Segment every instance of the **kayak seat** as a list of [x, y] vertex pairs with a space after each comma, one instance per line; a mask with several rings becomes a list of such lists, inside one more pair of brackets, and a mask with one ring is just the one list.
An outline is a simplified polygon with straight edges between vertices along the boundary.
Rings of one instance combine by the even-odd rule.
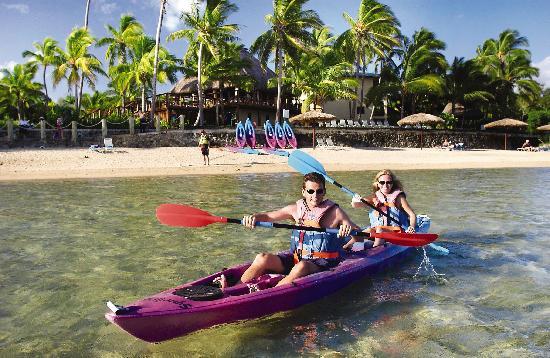
[[179, 289], [174, 291], [173, 294], [182, 297], [186, 298], [190, 300], [199, 301], [205, 301], [218, 299], [223, 297], [224, 295], [223, 291], [219, 287], [215, 287], [207, 285], [197, 285], [195, 286], [190, 286]]

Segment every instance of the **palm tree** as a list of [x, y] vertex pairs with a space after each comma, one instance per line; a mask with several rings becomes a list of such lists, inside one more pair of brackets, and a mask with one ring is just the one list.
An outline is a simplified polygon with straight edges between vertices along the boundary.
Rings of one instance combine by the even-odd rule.
[[202, 89], [203, 61], [206, 52], [215, 58], [219, 57], [220, 48], [225, 42], [229, 42], [236, 39], [235, 34], [238, 30], [238, 25], [234, 24], [226, 24], [229, 15], [238, 9], [237, 6], [231, 3], [227, 0], [207, 0], [205, 9], [202, 15], [197, 6], [194, 6], [191, 12], [182, 14], [182, 18], [187, 29], [180, 30], [172, 33], [167, 37], [169, 41], [185, 38], [190, 42], [186, 53], [184, 57], [184, 64], [188, 62], [194, 55], [198, 60], [197, 76], [198, 80], [198, 91], [199, 109], [198, 124], [204, 125], [204, 103]]
[[254, 42], [251, 47], [251, 51], [257, 55], [262, 64], [266, 65], [271, 54], [274, 53], [275, 66], [277, 75], [277, 98], [276, 121], [280, 121], [282, 83], [283, 73], [283, 60], [286, 53], [292, 58], [297, 58], [299, 51], [308, 51], [308, 46], [314, 42], [313, 37], [309, 30], [321, 28], [323, 24], [316, 12], [312, 10], [302, 10], [307, 0], [273, 0], [273, 14], [269, 14], [265, 16], [265, 20], [270, 28], [259, 36]]
[[[128, 89], [135, 85], [141, 89], [142, 110], [146, 111], [146, 98], [147, 90], [151, 88], [154, 69], [155, 55], [155, 40], [144, 35], [130, 45], [134, 55], [133, 61], [128, 64], [123, 64], [112, 67], [110, 71], [112, 78], [116, 78], [118, 88]], [[159, 53], [159, 58], [157, 74], [157, 78], [159, 82], [164, 83], [168, 81], [172, 83], [176, 81], [176, 74], [180, 69], [179, 65], [180, 61], [178, 60], [165, 49], [160, 46]]]
[[90, 4], [91, 1], [89, 0], [87, 0], [86, 5], [85, 20], [84, 24], [84, 28], [87, 29], [88, 27], [89, 14]]
[[19, 64], [15, 65], [13, 71], [3, 68], [1, 72], [3, 76], [0, 82], [0, 88], [2, 88], [3, 96], [6, 102], [15, 106], [17, 110], [18, 121], [23, 118], [23, 110], [32, 102], [41, 97], [42, 93], [41, 94], [42, 85], [32, 81], [37, 71], [37, 65], [30, 63], [32, 64]]
[[43, 78], [43, 84], [45, 92], [46, 97], [49, 98], [46, 82], [46, 75], [47, 67], [56, 63], [57, 53], [59, 49], [57, 40], [48, 37], [44, 39], [42, 43], [34, 42], [33, 45], [37, 52], [27, 51], [29, 50], [23, 52], [23, 57], [31, 57], [31, 62], [41, 65], [43, 68], [42, 76]]
[[[399, 22], [390, 8], [374, 0], [361, 0], [356, 20], [346, 12], [343, 15], [350, 28], [340, 35], [336, 44], [346, 55], [346, 59], [350, 62], [354, 62], [357, 68], [355, 74], [358, 82], [360, 72], [364, 73], [368, 65], [372, 62], [375, 57], [382, 58], [386, 57], [388, 52], [395, 46], [399, 45]], [[363, 81], [361, 81], [361, 88], [359, 101], [361, 106], [363, 106], [364, 91]]]
[[106, 29], [110, 33], [111, 37], [105, 37], [97, 41], [96, 45], [97, 47], [108, 45], [105, 56], [105, 59], [109, 61], [109, 65], [113, 66], [116, 60], [121, 64], [127, 63], [128, 57], [132, 57], [132, 52], [130, 51], [129, 44], [138, 37], [143, 34], [143, 27], [133, 16], [125, 14], [121, 16], [118, 30], [110, 25], [106, 25]]
[[[160, 39], [161, 30], [162, 26], [163, 18], [165, 12], [166, 0], [161, 0], [159, 18], [157, 27], [156, 38], [155, 50], [154, 63], [153, 75], [152, 88], [151, 116], [150, 120], [154, 119], [156, 108], [156, 87], [158, 66]], [[160, 118], [158, 118], [155, 124], [157, 132], [160, 132]]]
[[[459, 58], [455, 57], [445, 76], [445, 90], [447, 99], [451, 101], [451, 114], [455, 114], [455, 107], [456, 103], [461, 103], [464, 105], [479, 102], [487, 103], [491, 100], [494, 100], [494, 96], [486, 90], [486, 77], [477, 67], [473, 60], [465, 61], [463, 57]], [[466, 108], [464, 108], [462, 119], [462, 128], [464, 128], [465, 116]]]
[[356, 94], [357, 80], [348, 77], [352, 67], [350, 63], [343, 61], [340, 55], [335, 49], [334, 43], [335, 39], [326, 26], [321, 29], [313, 31], [313, 36], [315, 40], [315, 45], [312, 52], [304, 52], [297, 61], [289, 60], [290, 65], [283, 82], [291, 84], [296, 96], [305, 97], [302, 106], [302, 112], [308, 111], [312, 103], [315, 110], [318, 106], [323, 107], [326, 102], [330, 100], [341, 99], [356, 99]]
[[539, 94], [541, 90], [540, 86], [531, 78], [538, 76], [539, 72], [537, 68], [531, 66], [531, 59], [529, 51], [520, 47], [528, 46], [528, 40], [524, 37], [520, 36], [518, 31], [508, 29], [501, 33], [498, 39], [492, 39], [486, 40], [482, 46], [478, 47], [476, 61], [481, 67], [483, 71], [489, 75], [491, 79], [491, 85], [493, 85], [495, 98], [500, 102], [496, 110], [498, 115], [502, 116], [507, 115], [512, 115], [516, 106], [516, 100], [518, 96], [525, 98], [530, 96], [535, 97]]
[[88, 52], [88, 48], [94, 43], [94, 39], [86, 29], [82, 28], [77, 28], [72, 31], [66, 41], [66, 47], [65, 51], [59, 49], [59, 60], [53, 73], [54, 82], [54, 86], [58, 84], [62, 79], [66, 79], [68, 84], [69, 89], [74, 88], [75, 92], [77, 115], [80, 111], [79, 88], [79, 83], [81, 83], [81, 78], [86, 79], [90, 86], [95, 88], [96, 74], [105, 74], [101, 66], [101, 62], [93, 55]]

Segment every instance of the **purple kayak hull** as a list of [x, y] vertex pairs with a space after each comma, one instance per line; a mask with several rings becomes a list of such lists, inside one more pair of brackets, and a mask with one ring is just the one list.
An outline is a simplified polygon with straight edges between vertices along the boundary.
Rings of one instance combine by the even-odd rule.
[[[389, 268], [402, 261], [410, 254], [414, 252], [413, 248], [390, 245], [358, 253], [348, 254], [345, 260], [332, 270], [317, 273], [296, 280], [291, 284], [273, 287], [283, 276], [267, 274], [258, 279], [259, 291], [250, 293], [246, 285], [242, 284], [226, 289], [224, 297], [208, 301], [191, 300], [174, 294], [176, 290], [191, 286], [206, 285], [219, 276], [222, 272], [167, 290], [125, 306], [128, 311], [120, 315], [110, 312], [105, 314], [106, 319], [115, 324], [132, 335], [147, 342], [159, 342], [182, 336], [198, 330], [226, 323], [257, 318], [279, 312], [291, 310], [312, 302], [335, 292], [364, 277]], [[247, 263], [224, 270], [224, 274], [239, 277], [251, 263]]]

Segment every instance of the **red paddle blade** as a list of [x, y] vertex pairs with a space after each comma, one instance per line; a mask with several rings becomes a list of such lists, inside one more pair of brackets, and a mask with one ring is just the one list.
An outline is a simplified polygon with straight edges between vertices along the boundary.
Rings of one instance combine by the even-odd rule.
[[214, 216], [207, 212], [197, 208], [189, 206], [176, 204], [161, 204], [156, 211], [156, 215], [159, 221], [164, 225], [182, 227], [201, 227], [209, 225], [213, 223], [220, 223], [227, 222], [227, 218], [224, 217]]
[[383, 239], [394, 244], [402, 246], [423, 246], [428, 244], [434, 241], [438, 238], [438, 234], [416, 233], [412, 234], [408, 233], [390, 232], [383, 232], [381, 233], [372, 233], [371, 236]]

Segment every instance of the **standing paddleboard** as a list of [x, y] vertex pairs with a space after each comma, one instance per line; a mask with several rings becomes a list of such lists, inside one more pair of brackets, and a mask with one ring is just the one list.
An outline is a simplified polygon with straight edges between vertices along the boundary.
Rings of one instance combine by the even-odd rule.
[[245, 133], [246, 141], [251, 148], [255, 148], [256, 147], [256, 143], [255, 130], [251, 120], [247, 118], [244, 128], [245, 129]]
[[242, 123], [242, 122], [239, 121], [237, 124], [236, 131], [236, 142], [237, 146], [241, 148], [245, 146], [247, 141], [246, 142], [245, 129]]
[[267, 120], [264, 125], [264, 129], [265, 133], [267, 147], [272, 148], [276, 148], [277, 144], [274, 129], [269, 120]]
[[285, 136], [287, 140], [290, 145], [291, 146], [296, 149], [297, 147], [297, 140], [294, 133], [292, 129], [287, 121], [284, 121], [282, 128], [283, 128]]
[[284, 133], [284, 131], [282, 127], [279, 123], [280, 122], [276, 122], [274, 127], [275, 131], [276, 141], [280, 148], [284, 149], [286, 146], [286, 137]]

